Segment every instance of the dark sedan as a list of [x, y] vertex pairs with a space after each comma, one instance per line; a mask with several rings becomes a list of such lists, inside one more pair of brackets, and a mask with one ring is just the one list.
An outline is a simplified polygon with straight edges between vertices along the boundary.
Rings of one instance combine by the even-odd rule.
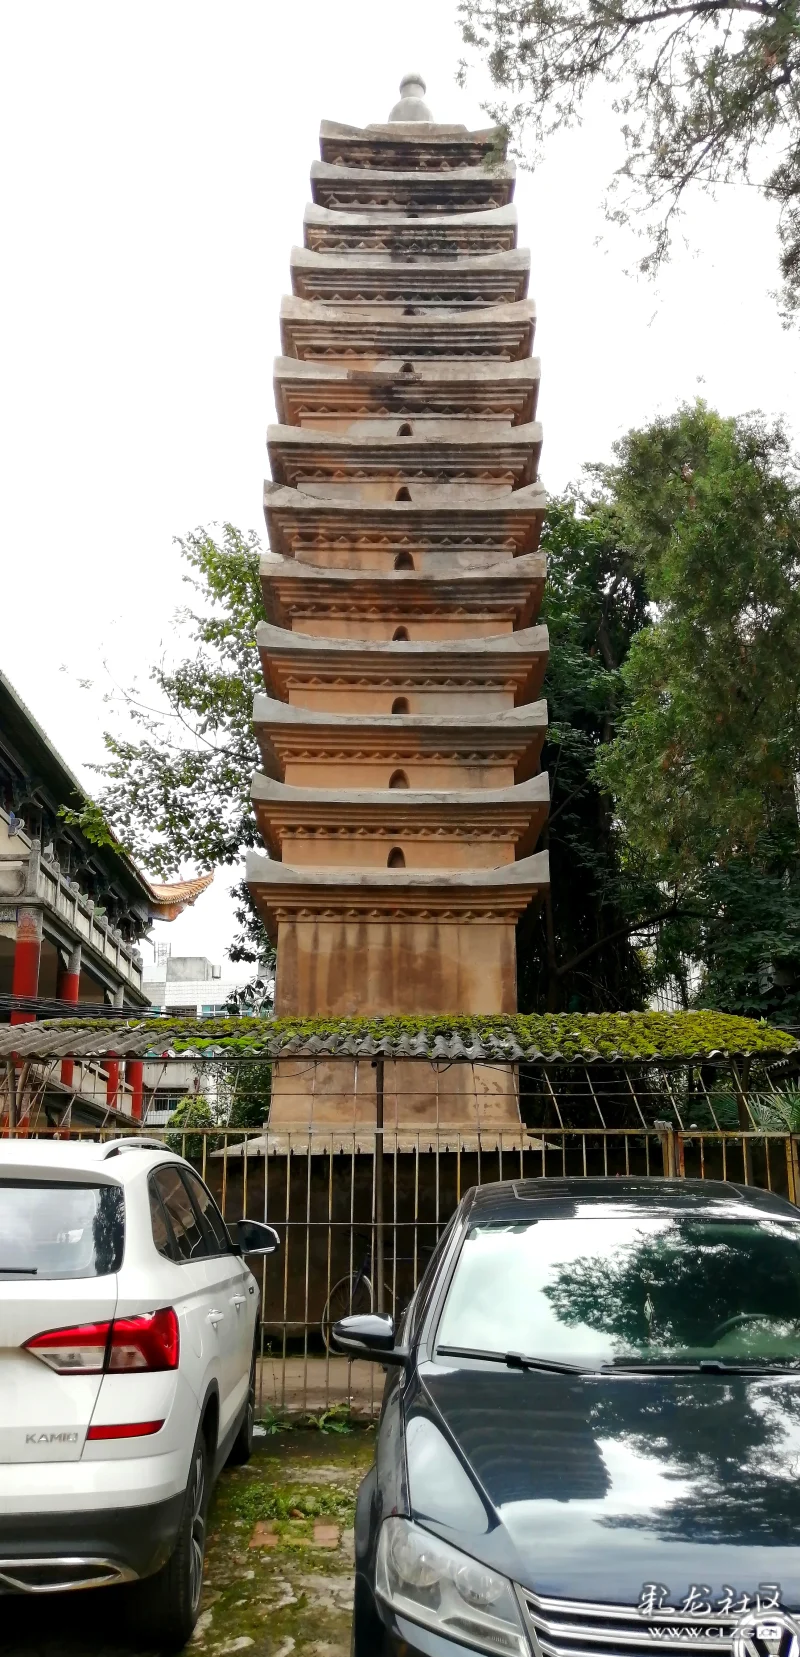
[[384, 1363], [388, 1374], [373, 1467], [360, 1489], [356, 1525], [355, 1657], [456, 1657], [477, 1651], [540, 1657], [640, 1657], [654, 1648], [797, 1654], [798, 1625], [788, 1613], [800, 1604], [800, 1215], [788, 1202], [759, 1190], [712, 1182], [584, 1179], [506, 1182], [470, 1191], [459, 1206], [398, 1329], [378, 1315], [345, 1318], [335, 1330], [341, 1348]]

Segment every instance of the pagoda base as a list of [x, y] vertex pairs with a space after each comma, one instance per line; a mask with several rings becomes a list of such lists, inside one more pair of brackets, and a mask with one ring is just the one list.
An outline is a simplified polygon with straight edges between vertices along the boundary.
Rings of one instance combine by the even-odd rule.
[[[427, 1149], [429, 1135], [453, 1130], [462, 1133], [520, 1130], [517, 1068], [509, 1064], [437, 1064], [416, 1060], [385, 1060], [383, 1076], [383, 1118], [388, 1150], [397, 1131], [420, 1137], [417, 1149]], [[270, 1115], [270, 1135], [313, 1129], [325, 1134], [351, 1134], [374, 1130], [377, 1118], [377, 1075], [374, 1060], [318, 1059], [282, 1059], [274, 1066]]]

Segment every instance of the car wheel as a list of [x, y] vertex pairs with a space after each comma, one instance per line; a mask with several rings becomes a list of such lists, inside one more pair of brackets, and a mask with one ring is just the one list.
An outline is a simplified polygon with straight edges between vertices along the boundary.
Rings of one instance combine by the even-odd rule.
[[228, 1456], [228, 1465], [237, 1466], [246, 1464], [251, 1457], [253, 1446], [256, 1397], [256, 1352], [254, 1348], [251, 1366], [246, 1409], [240, 1426]]
[[135, 1614], [139, 1630], [154, 1643], [159, 1652], [180, 1651], [190, 1638], [198, 1617], [203, 1580], [207, 1509], [210, 1494], [208, 1449], [201, 1429], [195, 1443], [177, 1540], [170, 1558], [158, 1572], [134, 1585]]

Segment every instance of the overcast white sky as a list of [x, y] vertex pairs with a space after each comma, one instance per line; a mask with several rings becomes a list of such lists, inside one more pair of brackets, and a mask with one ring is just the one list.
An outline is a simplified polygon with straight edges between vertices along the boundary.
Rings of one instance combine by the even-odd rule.
[[[66, 758], [90, 788], [99, 786], [86, 765], [103, 757], [102, 731], [119, 716], [102, 701], [111, 684], [103, 660], [124, 685], [175, 644], [170, 617], [186, 595], [172, 536], [224, 518], [263, 534], [261, 495], [280, 297], [287, 287], [290, 247], [302, 240], [302, 215], [321, 117], [360, 125], [386, 119], [403, 72], [421, 70], [435, 119], [485, 125], [477, 76], [463, 94], [454, 83], [460, 47], [455, 0], [336, 0], [0, 0], [0, 210], [5, 248], [0, 270], [2, 345], [1, 664]], [[685, 225], [690, 247], [679, 251], [658, 288], [625, 275], [631, 246], [603, 222], [598, 204], [618, 153], [615, 119], [599, 99], [582, 130], [554, 142], [541, 169], [519, 179], [520, 244], [531, 246], [543, 369], [544, 483], [558, 491], [627, 428], [700, 393], [726, 414], [758, 408], [798, 421], [799, 334], [782, 331], [770, 293], [777, 280], [773, 212], [746, 186], [698, 201]], [[175, 951], [222, 957], [232, 931], [226, 870], [211, 893], [172, 927], [156, 926]]]

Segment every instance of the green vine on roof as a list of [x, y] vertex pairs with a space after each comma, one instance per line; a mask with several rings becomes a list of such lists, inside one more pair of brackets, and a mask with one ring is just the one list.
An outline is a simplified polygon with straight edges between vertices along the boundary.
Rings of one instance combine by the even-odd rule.
[[[735, 1057], [780, 1056], [794, 1051], [798, 1044], [790, 1034], [760, 1021], [708, 1011], [664, 1013], [648, 1012], [585, 1014], [444, 1015], [371, 1018], [281, 1018], [145, 1019], [135, 1026], [153, 1035], [153, 1046], [179, 1052], [209, 1046], [231, 1054], [274, 1053], [275, 1048], [334, 1037], [343, 1042], [358, 1038], [391, 1044], [423, 1035], [430, 1042], [458, 1037], [465, 1042], [513, 1039], [520, 1047], [567, 1060], [595, 1056], [644, 1062], [651, 1060], [684, 1061], [717, 1053]], [[82, 1028], [107, 1029], [106, 1021], [81, 1021]]]

